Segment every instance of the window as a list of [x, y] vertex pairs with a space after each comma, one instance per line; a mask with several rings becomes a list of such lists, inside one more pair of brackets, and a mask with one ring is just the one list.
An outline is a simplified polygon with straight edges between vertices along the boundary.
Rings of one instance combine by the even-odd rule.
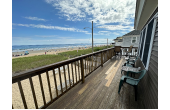
[[138, 54], [146, 70], [147, 68], [148, 70], [150, 58], [153, 42], [155, 29], [156, 27], [156, 21], [155, 17], [158, 15], [156, 14], [146, 25], [141, 32], [140, 42], [139, 45], [138, 50], [139, 48], [138, 53]]
[[148, 55], [150, 45], [151, 37], [153, 26], [154, 18], [148, 25], [146, 37], [145, 42], [144, 48], [143, 59], [143, 63], [145, 66], [146, 68], [146, 66]]
[[132, 37], [131, 43], [136, 43], [137, 41], [137, 37]]

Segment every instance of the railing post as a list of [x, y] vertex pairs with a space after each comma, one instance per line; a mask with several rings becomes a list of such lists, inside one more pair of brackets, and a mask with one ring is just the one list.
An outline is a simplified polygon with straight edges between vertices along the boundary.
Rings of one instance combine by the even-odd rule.
[[101, 52], [101, 67], [103, 67], [103, 52]]
[[83, 84], [85, 82], [84, 69], [83, 58], [80, 60], [81, 64], [81, 70], [82, 82]]

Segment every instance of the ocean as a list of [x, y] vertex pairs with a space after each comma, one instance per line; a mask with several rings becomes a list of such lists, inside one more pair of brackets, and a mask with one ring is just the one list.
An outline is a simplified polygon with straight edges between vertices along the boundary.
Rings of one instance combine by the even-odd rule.
[[[52, 49], [67, 48], [82, 47], [88, 47], [93, 45], [90, 43], [81, 43], [79, 44], [57, 44], [43, 45], [13, 45], [12, 48], [12, 52], [19, 52], [23, 51], [36, 50], [48, 50]], [[94, 45], [93, 43], [94, 47], [100, 45], [108, 45], [105, 43], [94, 43]]]

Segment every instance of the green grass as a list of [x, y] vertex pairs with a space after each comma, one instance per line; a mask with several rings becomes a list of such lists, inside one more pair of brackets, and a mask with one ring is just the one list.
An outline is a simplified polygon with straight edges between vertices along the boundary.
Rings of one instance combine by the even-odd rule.
[[[39, 67], [47, 65], [61, 61], [66, 60], [69, 58], [73, 58], [79, 56], [87, 54], [92, 52], [92, 51], [91, 47], [90, 49], [80, 50], [79, 49], [77, 53], [77, 50], [65, 52], [60, 53], [57, 55], [41, 55], [37, 56], [25, 57], [12, 59], [12, 73], [17, 73], [23, 71], [28, 70]], [[107, 47], [107, 46], [102, 46], [104, 47], [94, 47], [94, 52], [104, 49], [106, 49]], [[109, 48], [113, 46], [109, 46], [108, 45], [108, 49]]]

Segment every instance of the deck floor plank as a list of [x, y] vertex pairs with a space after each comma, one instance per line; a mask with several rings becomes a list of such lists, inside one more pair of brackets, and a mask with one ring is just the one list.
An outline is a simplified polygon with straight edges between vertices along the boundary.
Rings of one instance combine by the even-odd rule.
[[[81, 82], [74, 87], [73, 88], [58, 99], [49, 106], [48, 105], [48, 109], [64, 109], [62, 108], [71, 109], [111, 109], [115, 108], [120, 109], [125, 108], [123, 109], [136, 108], [140, 108], [138, 103], [135, 100], [134, 88], [127, 84], [124, 84], [121, 89], [120, 94], [118, 94], [118, 89], [121, 76], [121, 69], [122, 65], [125, 61], [123, 57], [122, 60], [118, 58], [113, 58], [104, 64], [103, 67], [100, 67], [95, 71], [85, 78], [85, 82], [82, 84]], [[109, 86], [106, 86], [106, 84], [109, 80]], [[114, 68], [116, 69], [111, 69]]]

